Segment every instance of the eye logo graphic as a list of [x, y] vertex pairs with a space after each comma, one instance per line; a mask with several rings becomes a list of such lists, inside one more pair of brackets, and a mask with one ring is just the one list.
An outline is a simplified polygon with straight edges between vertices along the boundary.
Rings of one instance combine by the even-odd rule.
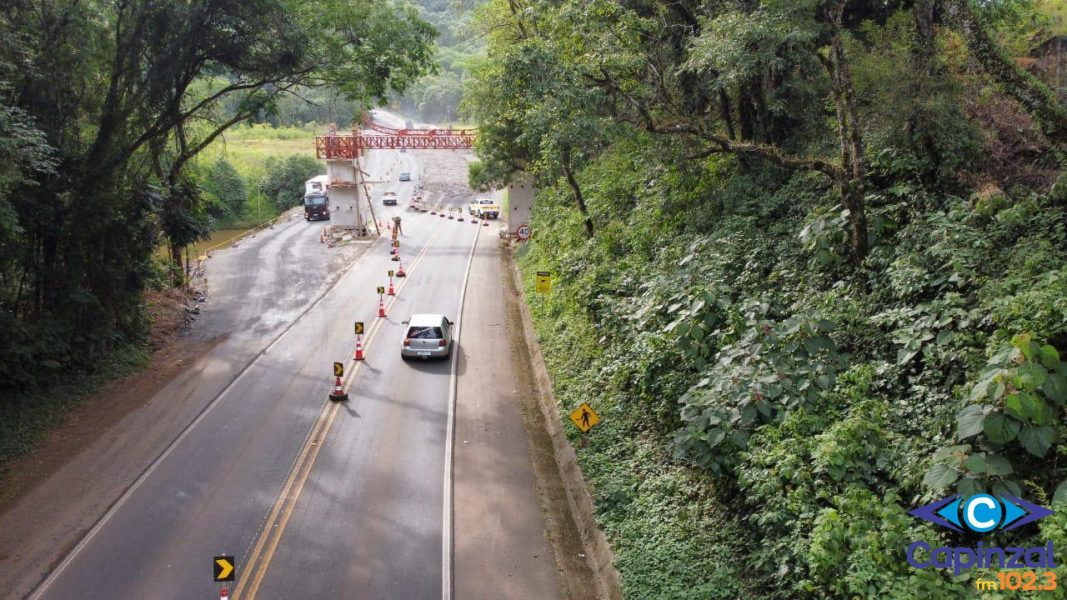
[[1011, 530], [1053, 514], [1051, 510], [1013, 496], [1003, 496], [999, 498], [986, 494], [978, 494], [966, 499], [958, 494], [909, 511], [911, 515], [943, 527], [962, 533], [965, 529], [978, 533], [987, 533], [997, 530], [1004, 531]]

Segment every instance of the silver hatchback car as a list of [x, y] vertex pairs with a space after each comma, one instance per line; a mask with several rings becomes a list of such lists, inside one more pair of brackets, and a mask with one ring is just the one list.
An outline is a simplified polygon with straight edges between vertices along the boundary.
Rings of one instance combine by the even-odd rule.
[[402, 359], [418, 358], [422, 359], [435, 358], [447, 359], [451, 355], [452, 343], [452, 331], [454, 323], [441, 314], [414, 314], [406, 322], [408, 329], [402, 343], [401, 352]]

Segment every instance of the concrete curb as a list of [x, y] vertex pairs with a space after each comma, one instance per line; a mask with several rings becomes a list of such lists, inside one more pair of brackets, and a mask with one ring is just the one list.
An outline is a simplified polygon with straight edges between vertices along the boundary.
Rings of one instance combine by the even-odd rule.
[[589, 567], [596, 576], [597, 597], [606, 600], [621, 600], [623, 596], [618, 572], [614, 566], [614, 555], [603, 533], [596, 524], [594, 502], [577, 463], [575, 451], [566, 436], [563, 419], [553, 391], [552, 382], [532, 324], [532, 319], [521, 275], [513, 255], [508, 248], [507, 258], [514, 284], [520, 295], [520, 309], [523, 322], [522, 332], [529, 354], [533, 376], [537, 389], [537, 400], [545, 421], [546, 430], [552, 441], [554, 458], [564, 486], [570, 511], [580, 535]]

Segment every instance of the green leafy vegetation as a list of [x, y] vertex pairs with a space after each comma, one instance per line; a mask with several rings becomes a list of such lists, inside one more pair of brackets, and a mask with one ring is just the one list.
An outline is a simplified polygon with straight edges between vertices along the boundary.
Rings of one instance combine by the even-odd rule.
[[[312, 135], [305, 118], [351, 120], [358, 108], [384, 103], [433, 69], [433, 30], [410, 5], [388, 2], [244, 0], [173, 2], [42, 1], [18, 0], [0, 6], [0, 403], [3, 407], [0, 448], [24, 447], [22, 442], [8, 443], [25, 422], [37, 421], [36, 408], [48, 414], [47, 390], [60, 373], [71, 381], [92, 380], [113, 353], [139, 350], [148, 327], [142, 291], [159, 282], [158, 247], [167, 247], [169, 284], [184, 284], [183, 249], [221, 225], [234, 227], [267, 217], [295, 200], [274, 195], [265, 200], [262, 190], [270, 155], [291, 175], [306, 180], [307, 162], [284, 157], [309, 151]], [[277, 123], [301, 123], [283, 130], [237, 127], [249, 121]], [[307, 100], [321, 100], [322, 110], [310, 113], [296, 110]]]
[[481, 4], [480, 0], [415, 0], [422, 18], [433, 25], [438, 33], [435, 61], [438, 67], [437, 71], [418, 80], [407, 92], [396, 99], [396, 106], [403, 114], [412, 116], [421, 121], [436, 123], [456, 124], [459, 117], [458, 107], [474, 63], [484, 54], [484, 44], [471, 28], [471, 16], [474, 9]]
[[[517, 253], [530, 298], [536, 270], [555, 273], [553, 295], [530, 305], [563, 411], [588, 400], [603, 418], [582, 445], [570, 430], [628, 598], [958, 598], [972, 593], [980, 572], [911, 568], [903, 551], [915, 539], [952, 547], [964, 541], [907, 514], [908, 510], [952, 493], [1013, 493], [1045, 505], [1067, 501], [1065, 389], [1067, 338], [1067, 205], [1064, 184], [1062, 91], [1052, 89], [1050, 74], [1017, 59], [1056, 33], [1039, 3], [805, 2], [489, 2], [478, 17], [489, 48], [463, 101], [481, 129], [471, 183], [498, 187], [522, 169], [538, 182], [532, 240]], [[1031, 545], [1063, 540], [1062, 510], [1035, 525], [985, 538], [986, 544]]]

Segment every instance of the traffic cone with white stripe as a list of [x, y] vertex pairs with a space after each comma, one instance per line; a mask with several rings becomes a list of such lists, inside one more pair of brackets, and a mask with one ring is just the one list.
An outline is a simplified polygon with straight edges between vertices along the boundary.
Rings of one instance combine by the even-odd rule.
[[364, 360], [364, 352], [362, 343], [361, 336], [357, 336], [357, 338], [354, 356], [354, 360]]
[[329, 395], [329, 399], [333, 401], [342, 401], [348, 399], [348, 395], [343, 388], [341, 377], [337, 376], [333, 390]]
[[[396, 277], [406, 277], [406, 274], [401, 260], [399, 264], [398, 269], [396, 273]], [[398, 257], [399, 259], [399, 254]]]
[[378, 316], [381, 317], [385, 317], [387, 316], [385, 310], [384, 304], [384, 300], [380, 298]]
[[482, 224], [482, 226], [489, 226], [488, 219], [483, 217]]
[[227, 588], [223, 587], [220, 591], [220, 600], [229, 600], [229, 596]]
[[392, 278], [390, 278], [389, 283], [387, 294], [391, 296], [396, 296], [395, 292]]

